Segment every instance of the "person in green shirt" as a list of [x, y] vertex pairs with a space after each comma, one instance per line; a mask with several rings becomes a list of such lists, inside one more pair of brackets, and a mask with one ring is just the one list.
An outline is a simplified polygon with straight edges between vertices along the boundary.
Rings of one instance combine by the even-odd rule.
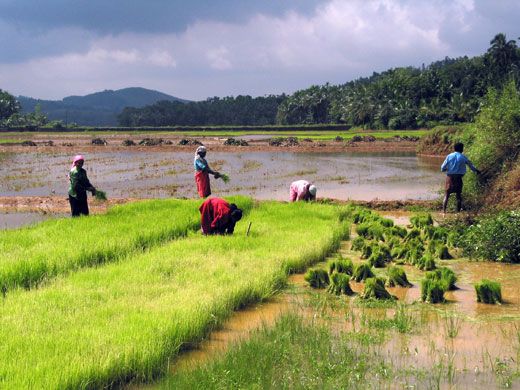
[[84, 158], [81, 154], [74, 157], [69, 174], [69, 178], [70, 184], [68, 192], [72, 217], [77, 217], [81, 215], [89, 215], [89, 210], [87, 200], [87, 191], [90, 191], [94, 196], [96, 192], [95, 187], [89, 182], [85, 168], [83, 170]]

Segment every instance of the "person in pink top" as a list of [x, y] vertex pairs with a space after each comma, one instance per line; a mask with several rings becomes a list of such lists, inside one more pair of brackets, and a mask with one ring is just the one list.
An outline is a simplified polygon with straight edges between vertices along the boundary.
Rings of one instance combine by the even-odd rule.
[[291, 202], [303, 200], [304, 201], [311, 201], [316, 199], [317, 190], [316, 186], [309, 182], [305, 180], [299, 180], [291, 183], [290, 188], [290, 200]]

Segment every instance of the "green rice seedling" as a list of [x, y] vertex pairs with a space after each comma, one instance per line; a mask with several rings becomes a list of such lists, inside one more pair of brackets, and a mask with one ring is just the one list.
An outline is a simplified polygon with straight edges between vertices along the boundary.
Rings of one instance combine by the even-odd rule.
[[422, 230], [422, 234], [421, 236], [423, 240], [431, 240], [433, 237], [435, 233], [436, 229], [436, 227], [432, 225], [427, 225], [429, 226], [425, 226]]
[[450, 268], [446, 267], [441, 267], [426, 273], [426, 278], [434, 280], [440, 281], [445, 291], [458, 289], [455, 285], [457, 278], [454, 272]]
[[[339, 248], [340, 243], [349, 233], [349, 222], [340, 220], [340, 210], [335, 206], [312, 203], [298, 204], [258, 203], [245, 217], [255, 221], [255, 228], [248, 237], [237, 229], [231, 236], [204, 236], [194, 233], [181, 240], [176, 240], [141, 253], [133, 253], [119, 261], [68, 273], [37, 289], [11, 291], [0, 305], [0, 337], [5, 357], [0, 360], [1, 383], [3, 388], [94, 388], [119, 387], [133, 380], [140, 382], [153, 380], [167, 370], [167, 362], [178, 353], [180, 347], [199, 341], [236, 309], [269, 297], [283, 285], [288, 273], [321, 261]], [[187, 201], [183, 203], [189, 213], [198, 210]]]
[[437, 246], [435, 254], [438, 258], [442, 260], [453, 259], [453, 257], [450, 253], [447, 246], [441, 243], [441, 244]]
[[385, 266], [386, 262], [391, 261], [392, 257], [390, 251], [387, 246], [381, 245], [374, 245], [370, 256], [368, 259], [368, 263], [372, 266], [377, 268], [381, 268]]
[[388, 229], [387, 228], [387, 233], [393, 236], [402, 238], [406, 237], [406, 236], [408, 232], [406, 228], [399, 226], [395, 225]]
[[307, 281], [310, 287], [315, 288], [325, 288], [330, 284], [329, 276], [326, 270], [319, 268], [310, 268], [304, 276], [305, 281]]
[[365, 239], [378, 240], [384, 241], [384, 232], [385, 228], [381, 225], [375, 222], [365, 222], [356, 226], [356, 231], [358, 235], [364, 237]]
[[387, 273], [388, 273], [387, 286], [392, 287], [400, 286], [403, 287], [410, 287], [414, 286], [408, 281], [405, 271], [401, 267], [393, 266], [388, 268]]
[[387, 291], [385, 287], [385, 279], [377, 277], [372, 277], [365, 280], [365, 284], [364, 289], [360, 297], [364, 299], [375, 299], [392, 300], [397, 299]]
[[484, 279], [474, 285], [477, 296], [477, 302], [480, 302], [488, 304], [498, 304], [502, 303], [501, 285], [497, 282]]
[[365, 240], [363, 237], [359, 236], [352, 240], [351, 249], [351, 250], [356, 251], [362, 251], [365, 247]]
[[100, 190], [96, 190], [95, 192], [95, 196], [96, 200], [102, 201], [106, 201], [107, 200], [107, 196], [105, 191]]
[[339, 258], [329, 261], [328, 266], [328, 271], [330, 275], [335, 272], [340, 273], [351, 275], [353, 274], [353, 265], [352, 260], [346, 258], [344, 259], [340, 257]]
[[424, 278], [421, 282], [421, 297], [422, 301], [430, 303], [441, 303], [445, 302], [444, 293], [445, 292], [444, 287], [441, 282], [441, 281], [428, 278]]
[[401, 245], [401, 241], [399, 237], [393, 236], [389, 237], [385, 237], [385, 241], [389, 248], [389, 249], [393, 249], [394, 247], [399, 246]]
[[333, 294], [338, 295], [344, 294], [347, 295], [353, 295], [354, 293], [350, 286], [349, 280], [349, 276], [345, 273], [333, 272], [330, 277], [330, 284], [327, 291]]
[[405, 261], [410, 264], [415, 265], [419, 262], [420, 262], [422, 257], [423, 257], [424, 251], [422, 244], [416, 244], [414, 243], [406, 246], [407, 251], [406, 249]]
[[367, 223], [361, 223], [356, 226], [356, 232], [360, 237], [367, 238], [368, 236], [369, 224]]
[[381, 217], [378, 221], [380, 225], [384, 226], [385, 227], [390, 228], [394, 226], [394, 221], [392, 219], [386, 218]]
[[371, 278], [375, 276], [372, 270], [370, 265], [366, 263], [360, 263], [355, 267], [354, 272], [352, 276], [352, 279], [357, 282], [360, 282], [367, 279], [367, 278]]
[[365, 246], [362, 248], [361, 252], [361, 256], [359, 256], [363, 259], [366, 259], [370, 257], [374, 249], [377, 245], [377, 243], [369, 242], [365, 241]]
[[223, 182], [227, 184], [230, 180], [229, 176], [227, 174], [223, 173], [224, 174], [220, 174], [220, 178], [221, 178]]
[[430, 213], [419, 213], [410, 218], [411, 225], [417, 228], [423, 228], [427, 226], [433, 225], [433, 219]]
[[440, 226], [439, 227], [435, 227], [435, 229], [433, 234], [432, 239], [443, 242], [443, 243], [447, 244], [448, 242], [448, 237], [450, 233], [449, 230], [444, 227]]
[[405, 242], [410, 241], [421, 237], [421, 232], [419, 229], [415, 228], [414, 228], [409, 231], [408, 232], [404, 239]]
[[425, 271], [430, 271], [435, 269], [436, 265], [435, 261], [431, 255], [432, 254], [426, 253], [414, 264], [418, 269]]
[[398, 245], [400, 246], [394, 246], [391, 251], [391, 255], [393, 259], [404, 259], [406, 256], [408, 249], [406, 246]]

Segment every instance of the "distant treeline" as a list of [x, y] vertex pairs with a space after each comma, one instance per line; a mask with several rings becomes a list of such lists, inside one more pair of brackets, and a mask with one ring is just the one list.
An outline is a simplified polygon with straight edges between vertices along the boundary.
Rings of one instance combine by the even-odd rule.
[[341, 123], [352, 127], [401, 129], [408, 128], [431, 127], [440, 124], [451, 124], [472, 121], [478, 111], [483, 97], [490, 87], [500, 87], [508, 79], [520, 80], [520, 53], [515, 40], [507, 40], [505, 34], [497, 34], [490, 42], [491, 46], [485, 54], [471, 58], [445, 59], [420, 68], [409, 67], [393, 69], [341, 85], [331, 85], [313, 86], [290, 95], [259, 97], [244, 96], [209, 99], [205, 101], [188, 103], [172, 102], [161, 102], [141, 108], [125, 108], [119, 116], [119, 124], [124, 126], [219, 125], [258, 125], [277, 124], [284, 125]]

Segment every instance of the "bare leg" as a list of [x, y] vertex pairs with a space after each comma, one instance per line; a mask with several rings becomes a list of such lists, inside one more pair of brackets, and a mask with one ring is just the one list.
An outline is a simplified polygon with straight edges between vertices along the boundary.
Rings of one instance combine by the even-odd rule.
[[457, 207], [457, 212], [460, 212], [462, 208], [462, 194], [460, 193], [456, 193]]
[[446, 211], [448, 202], [450, 193], [446, 192], [445, 195], [443, 202], [443, 212], [445, 215]]

